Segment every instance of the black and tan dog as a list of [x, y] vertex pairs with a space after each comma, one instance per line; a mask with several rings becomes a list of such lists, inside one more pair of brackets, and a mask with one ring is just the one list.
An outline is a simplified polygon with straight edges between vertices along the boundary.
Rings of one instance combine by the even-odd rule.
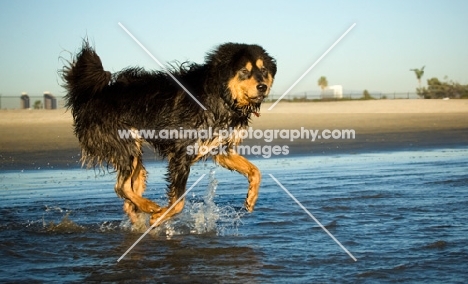
[[[74, 120], [74, 129], [82, 149], [82, 161], [89, 166], [111, 164], [117, 172], [117, 180], [115, 190], [118, 196], [124, 199], [124, 210], [132, 221], [137, 222], [137, 212], [145, 212], [151, 214], [151, 225], [165, 213], [164, 221], [183, 210], [184, 202], [183, 198], [170, 212], [165, 212], [184, 194], [191, 165], [201, 159], [207, 156], [203, 153], [189, 153], [186, 148], [197, 144], [212, 148], [222, 145], [230, 149], [227, 154], [213, 155], [214, 161], [225, 168], [236, 171], [246, 176], [249, 182], [249, 187], [244, 207], [249, 211], [253, 210], [257, 199], [261, 176], [258, 168], [231, 149], [242, 141], [236, 135], [221, 139], [215, 136], [209, 138], [145, 139], [138, 137], [131, 139], [120, 139], [119, 130], [153, 129], [157, 131], [168, 129], [207, 129], [211, 127], [214, 132], [224, 129], [247, 129], [251, 114], [257, 114], [264, 98], [269, 94], [277, 68], [275, 61], [261, 46], [231, 43], [222, 44], [207, 55], [204, 64], [183, 64], [169, 72], [196, 98], [194, 100], [168, 73], [161, 71], [146, 71], [140, 68], [129, 68], [113, 74], [104, 70], [100, 58], [86, 41], [71, 64], [63, 69], [63, 78], [65, 82], [67, 106], [71, 109]], [[146, 186], [146, 171], [142, 163], [142, 143], [150, 143], [161, 156], [168, 158], [168, 171], [167, 175], [169, 204], [163, 208], [142, 196]], [[205, 111], [197, 101], [206, 107]]]

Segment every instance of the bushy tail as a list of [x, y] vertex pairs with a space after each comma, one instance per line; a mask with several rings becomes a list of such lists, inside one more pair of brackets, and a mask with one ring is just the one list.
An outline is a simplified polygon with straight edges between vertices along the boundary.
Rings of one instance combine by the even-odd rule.
[[65, 83], [64, 86], [67, 90], [66, 101], [66, 107], [71, 108], [73, 111], [78, 108], [84, 103], [94, 96], [99, 94], [109, 83], [111, 80], [111, 73], [104, 70], [101, 61], [99, 57], [87, 41], [84, 41], [81, 51], [76, 56], [75, 60], [68, 66], [64, 67], [62, 76]]

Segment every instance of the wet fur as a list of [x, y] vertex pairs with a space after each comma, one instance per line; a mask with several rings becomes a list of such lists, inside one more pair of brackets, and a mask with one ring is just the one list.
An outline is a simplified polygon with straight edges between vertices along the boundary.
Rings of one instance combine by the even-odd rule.
[[[74, 130], [81, 146], [83, 163], [89, 166], [109, 164], [116, 169], [118, 175], [115, 190], [118, 196], [124, 199], [124, 210], [133, 222], [137, 222], [137, 212], [145, 212], [151, 214], [151, 224], [165, 213], [164, 221], [183, 209], [183, 200], [169, 212], [165, 212], [185, 191], [191, 165], [206, 156], [187, 153], [187, 147], [196, 143], [210, 145], [226, 144], [229, 149], [241, 142], [240, 139], [228, 139], [221, 141], [193, 139], [155, 139], [146, 141], [142, 139], [121, 139], [117, 130], [144, 129], [164, 130], [177, 129], [207, 129], [211, 126], [214, 131], [231, 127], [238, 129], [247, 128], [252, 114], [257, 114], [263, 99], [269, 93], [276, 71], [276, 62], [258, 45], [227, 43], [219, 46], [207, 55], [204, 64], [186, 63], [170, 71], [208, 110], [203, 110], [165, 71], [147, 71], [141, 68], [128, 68], [113, 74], [104, 70], [100, 58], [86, 40], [72, 63], [63, 69], [63, 79], [65, 83], [67, 107], [71, 110], [74, 121]], [[142, 196], [146, 186], [146, 171], [142, 162], [142, 143], [149, 143], [159, 155], [168, 159], [167, 190], [169, 201], [168, 207], [163, 208]], [[245, 205], [248, 210], [252, 211], [256, 201], [261, 177], [257, 168], [243, 157], [231, 152], [227, 155], [217, 155], [213, 157], [217, 163], [231, 170], [235, 170], [246, 176], [249, 181], [249, 187]]]

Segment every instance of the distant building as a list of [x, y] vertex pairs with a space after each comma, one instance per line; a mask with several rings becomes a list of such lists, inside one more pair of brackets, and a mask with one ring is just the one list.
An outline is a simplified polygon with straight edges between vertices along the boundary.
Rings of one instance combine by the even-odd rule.
[[20, 108], [23, 109], [29, 109], [30, 107], [30, 99], [28, 95], [26, 94], [28, 93], [23, 92], [20, 97]]
[[343, 89], [342, 85], [331, 85], [333, 86], [329, 86], [324, 90], [322, 92], [322, 98], [325, 99], [339, 99], [343, 98]]
[[49, 92], [44, 92], [44, 109], [57, 109], [57, 99]]

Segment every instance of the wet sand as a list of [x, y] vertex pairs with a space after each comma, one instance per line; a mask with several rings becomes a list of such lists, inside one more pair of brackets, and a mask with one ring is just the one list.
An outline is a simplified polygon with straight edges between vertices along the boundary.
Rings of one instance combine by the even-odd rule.
[[[308, 129], [321, 131], [325, 130], [348, 129], [355, 131], [355, 139], [317, 139], [313, 142], [306, 139], [291, 141], [284, 139], [277, 139], [269, 144], [262, 139], [246, 139], [245, 145], [288, 145], [290, 155], [311, 155], [340, 153], [347, 154], [387, 150], [395, 150], [454, 147], [464, 146], [468, 145], [468, 100], [379, 100], [377, 101], [357, 101], [298, 103], [281, 102], [270, 111], [271, 102], [263, 104], [260, 117], [253, 117], [251, 126], [255, 129]], [[72, 127], [72, 118], [69, 111], [61, 110], [0, 110], [0, 170], [75, 167], [80, 165], [80, 149]], [[146, 159], [154, 159], [151, 150], [146, 150]]]

